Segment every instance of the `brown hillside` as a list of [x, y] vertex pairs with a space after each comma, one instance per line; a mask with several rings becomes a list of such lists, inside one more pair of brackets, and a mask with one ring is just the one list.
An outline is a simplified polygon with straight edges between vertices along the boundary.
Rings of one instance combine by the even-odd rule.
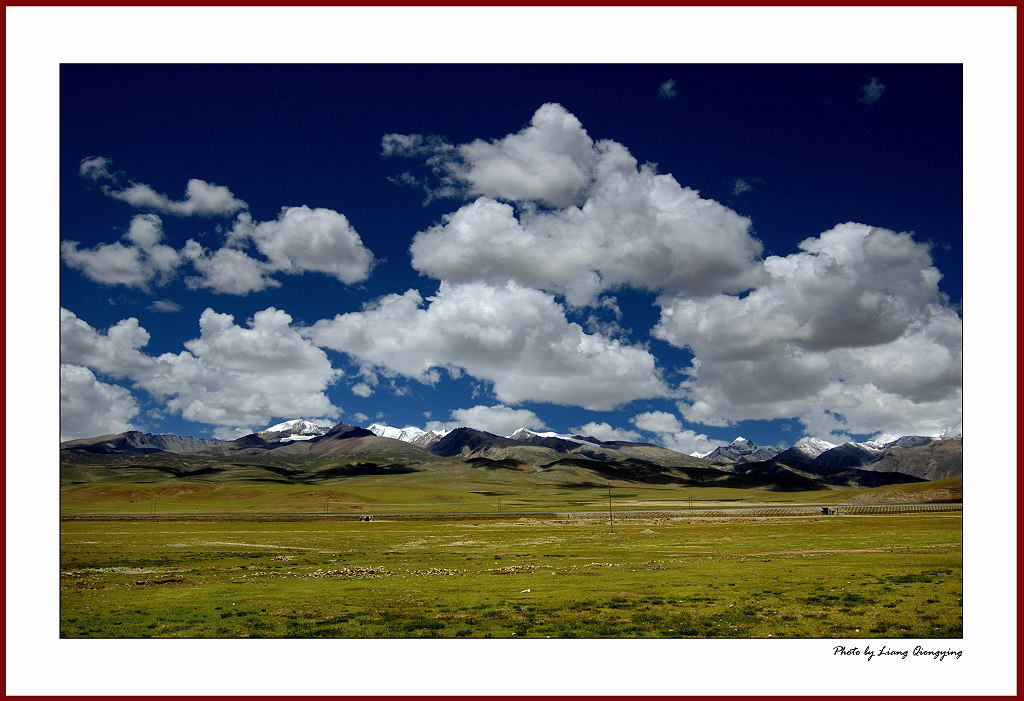
[[872, 471], [898, 472], [923, 478], [932, 481], [963, 476], [963, 457], [962, 438], [936, 440], [920, 446], [889, 448], [879, 460], [861, 467]]

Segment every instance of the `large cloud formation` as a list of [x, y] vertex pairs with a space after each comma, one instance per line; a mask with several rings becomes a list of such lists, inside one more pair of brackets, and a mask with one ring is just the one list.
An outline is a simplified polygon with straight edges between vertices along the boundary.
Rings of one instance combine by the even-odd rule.
[[320, 416], [337, 417], [339, 412], [323, 391], [339, 377], [324, 352], [307, 341], [291, 326], [292, 317], [280, 310], [269, 308], [255, 314], [246, 328], [235, 325], [233, 316], [206, 309], [200, 317], [200, 337], [186, 342], [187, 352], [161, 355], [159, 369], [139, 382], [142, 387], [158, 398], [167, 398], [166, 406], [189, 420], [240, 429], [243, 434], [275, 417]]
[[[510, 280], [564, 296], [573, 306], [594, 305], [601, 293], [624, 286], [671, 293], [704, 294], [744, 291], [762, 279], [758, 260], [763, 245], [749, 233], [750, 220], [688, 188], [681, 187], [671, 175], [660, 175], [649, 164], [641, 167], [622, 145], [610, 140], [593, 141], [576, 118], [559, 105], [547, 103], [536, 112], [528, 128], [492, 143], [478, 140], [455, 149], [438, 145], [432, 158], [443, 182], [463, 185], [463, 192], [480, 197], [416, 236], [410, 248], [415, 269], [438, 279], [463, 282], [481, 279], [498, 285]], [[404, 143], [417, 145], [404, 153], [422, 154], [426, 141], [407, 136]], [[394, 134], [389, 136], [389, 153], [403, 153]]]
[[[539, 108], [527, 128], [498, 140], [452, 145], [435, 137], [390, 134], [384, 138], [384, 154], [425, 158], [445, 196], [461, 195], [470, 201], [415, 237], [410, 248], [414, 268], [442, 281], [442, 291], [469, 285], [534, 289], [561, 296], [573, 307], [615, 304], [606, 294], [625, 287], [657, 292], [662, 316], [650, 335], [693, 353], [678, 409], [686, 421], [717, 427], [748, 419], [799, 418], [808, 433], [833, 439], [885, 431], [935, 434], [960, 421], [962, 394], [962, 320], [937, 287], [941, 276], [932, 264], [929, 247], [908, 234], [855, 223], [844, 224], [804, 241], [796, 254], [765, 258], [746, 218], [638, 162], [615, 141], [591, 139], [579, 121], [558, 104]], [[538, 399], [573, 403], [564, 396], [513, 388], [498, 371], [475, 362], [457, 363], [471, 373], [482, 371], [504, 390], [503, 401]], [[672, 444], [706, 447], [707, 437], [674, 424], [653, 432]], [[664, 396], [646, 384], [624, 398]], [[442, 367], [448, 357], [438, 352], [429, 362]], [[577, 404], [592, 407], [605, 404], [592, 397]], [[653, 419], [645, 415], [639, 423], [651, 428]]]
[[[170, 410], [189, 420], [214, 425], [216, 438], [235, 438], [265, 425], [274, 417], [314, 416], [335, 419], [341, 412], [324, 393], [341, 375], [331, 365], [326, 353], [301, 336], [287, 313], [273, 307], [256, 313], [245, 328], [234, 323], [234, 317], [208, 309], [199, 317], [200, 336], [185, 343], [185, 351], [152, 357], [140, 350], [149, 342], [149, 333], [133, 318], [120, 321], [102, 334], [66, 309], [61, 309], [61, 363], [86, 368], [116, 378], [127, 378]], [[94, 383], [79, 372], [76, 384], [95, 390]], [[112, 426], [125, 424], [123, 420], [109, 425], [104, 432], [115, 430]], [[67, 404], [69, 411], [76, 406], [69, 397]]]
[[551, 295], [510, 282], [500, 287], [481, 282], [455, 284], [443, 281], [425, 309], [423, 298], [416, 290], [385, 296], [362, 310], [315, 323], [306, 333], [316, 344], [352, 355], [368, 369], [407, 376], [432, 385], [439, 380], [441, 368], [456, 374], [463, 372], [492, 383], [496, 399], [510, 405], [532, 400], [605, 411], [638, 398], [671, 396], [649, 351], [598, 335], [585, 333], [578, 324], [567, 322], [564, 310]]
[[[127, 378], [187, 418], [213, 424], [222, 436], [278, 416], [338, 416], [324, 390], [339, 379], [322, 348], [346, 353], [360, 369], [354, 395], [370, 397], [384, 378], [408, 377], [430, 385], [465, 373], [487, 384], [499, 404], [452, 411], [451, 420], [478, 421], [497, 428], [512, 422], [543, 428], [543, 421], [519, 403], [542, 402], [606, 412], [640, 399], [675, 399], [678, 416], [693, 424], [722, 427], [744, 420], [797, 418], [808, 434], [839, 442], [850, 434], [907, 433], [936, 434], [962, 420], [962, 319], [940, 290], [929, 247], [909, 234], [856, 223], [842, 224], [802, 242], [797, 253], [765, 257], [748, 219], [642, 164], [615, 141], [592, 139], [577, 118], [557, 104], [546, 104], [522, 130], [499, 139], [454, 145], [434, 136], [388, 134], [382, 141], [383, 153], [422, 159], [434, 177], [431, 196], [464, 197], [466, 202], [411, 238], [412, 267], [439, 282], [432, 297], [413, 289], [379, 298], [362, 309], [296, 329], [286, 313], [273, 308], [256, 313], [245, 328], [209, 308], [200, 319], [201, 337], [185, 343], [186, 352], [153, 358], [142, 352], [149, 334], [130, 318], [100, 334], [69, 312], [62, 316], [62, 362], [114, 378]], [[62, 245], [65, 262], [98, 282], [139, 287], [163, 284], [188, 262], [196, 272], [184, 281], [191, 288], [241, 295], [283, 285], [277, 274], [323, 273], [350, 285], [367, 279], [376, 260], [343, 214], [322, 208], [286, 207], [274, 221], [256, 222], [246, 210], [238, 214], [222, 248], [208, 250], [192, 239], [180, 251], [165, 244], [156, 214], [137, 216], [123, 242], [82, 250], [72, 241]], [[655, 435], [662, 444], [687, 452], [711, 450], [715, 443], [666, 411], [647, 411], [632, 417], [635, 430], [592, 421], [578, 428], [599, 437]], [[651, 351], [657, 344], [630, 341], [622, 306], [611, 294], [631, 289], [654, 292], [661, 315], [649, 336], [691, 353], [689, 367], [663, 366]], [[143, 189], [115, 191], [108, 159], [86, 159], [81, 171], [112, 195], [170, 213]], [[240, 200], [220, 190], [205, 199], [225, 206], [180, 206], [175, 213], [233, 213]], [[586, 321], [587, 330], [568, 320], [566, 308]], [[671, 372], [685, 376], [674, 388], [663, 379]], [[129, 406], [122, 403], [117, 421], [126, 422]], [[602, 322], [602, 309], [615, 316]]]
[[702, 299], [666, 295], [659, 300], [663, 312], [653, 336], [692, 351], [695, 357], [680, 409], [687, 420], [710, 425], [725, 425], [737, 420], [798, 417], [811, 434], [823, 437], [888, 431], [933, 434], [958, 421], [962, 397], [962, 321], [938, 289], [940, 274], [932, 265], [928, 245], [914, 241], [911, 235], [858, 224], [844, 224], [800, 244], [801, 253], [764, 260], [767, 282], [746, 296], [718, 295]]

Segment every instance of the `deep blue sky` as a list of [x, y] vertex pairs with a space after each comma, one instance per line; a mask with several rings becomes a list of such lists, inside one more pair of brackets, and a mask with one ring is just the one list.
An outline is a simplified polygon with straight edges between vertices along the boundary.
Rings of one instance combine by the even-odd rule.
[[[963, 91], [960, 65], [64, 65], [60, 73], [60, 238], [85, 250], [119, 241], [135, 216], [156, 211], [162, 222], [163, 244], [180, 251], [191, 237], [211, 252], [223, 246], [235, 216], [178, 216], [128, 204], [103, 193], [100, 182], [79, 174], [83, 159], [105, 158], [120, 183], [140, 183], [179, 201], [190, 178], [222, 186], [245, 203], [254, 223], [276, 220], [282, 207], [325, 208], [344, 215], [377, 261], [368, 278], [351, 285], [323, 273], [275, 274], [282, 286], [241, 295], [188, 288], [189, 264], [183, 262], [170, 279], [140, 288], [94, 280], [65, 261], [60, 265], [61, 305], [102, 335], [123, 319], [134, 318], [150, 335], [141, 352], [151, 357], [185, 351], [184, 342], [199, 337], [199, 317], [206, 308], [232, 316], [239, 327], [268, 306], [285, 310], [296, 328], [361, 310], [371, 300], [416, 289], [425, 300], [439, 291], [439, 279], [415, 271], [409, 249], [414, 237], [477, 197], [425, 199], [425, 190], [395, 182], [404, 173], [427, 176], [426, 157], [382, 156], [382, 138], [387, 134], [438, 136], [449, 145], [496, 141], [525, 129], [540, 106], [554, 102], [579, 121], [590, 139], [617, 141], [641, 164], [649, 163], [703, 197], [750, 219], [749, 234], [763, 243], [763, 257], [797, 255], [799, 243], [849, 221], [912, 235], [915, 244], [930, 244], [931, 264], [943, 275], [938, 289], [947, 297], [914, 302], [958, 307], [962, 298], [962, 131]], [[331, 366], [345, 374], [323, 390], [343, 421], [365, 425], [377, 419], [396, 426], [457, 422], [452, 410], [499, 406], [532, 412], [548, 429], [563, 432], [594, 423], [636, 433], [638, 439], [671, 444], [668, 434], [677, 434], [677, 447], [700, 435], [703, 447], [742, 435], [761, 444], [790, 444], [813, 430], [798, 411], [749, 421], [750, 410], [736, 409], [727, 424], [686, 419], [675, 397], [636, 398], [610, 411], [542, 400], [500, 401], [484, 372], [443, 378], [432, 386], [396, 371], [379, 368], [372, 394], [352, 393], [360, 379], [351, 354], [328, 348]], [[654, 355], [665, 383], [677, 386], [694, 354], [685, 343], [651, 335], [659, 320], [658, 292], [627, 285], [606, 292], [620, 307], [618, 340]], [[138, 376], [118, 376], [93, 365], [97, 381], [129, 389], [139, 410], [127, 421], [139, 430], [205, 436], [262, 425], [188, 421], [145, 388]], [[864, 437], [905, 428], [853, 420], [832, 436]], [[644, 430], [631, 419], [648, 412], [676, 416], [679, 430]], [[607, 308], [566, 309], [566, 318], [593, 333], [586, 319], [615, 320]], [[951, 398], [948, 391], [938, 389], [915, 403]], [[923, 415], [915, 426], [938, 425], [943, 418]], [[866, 99], [872, 79], [885, 90]], [[163, 312], [150, 307], [156, 299], [171, 303]], [[296, 416], [271, 413], [267, 424]], [[558, 304], [567, 301], [555, 289], [546, 288]], [[61, 361], [88, 367], [80, 356]], [[888, 394], [908, 397], [915, 393], [904, 388]], [[872, 342], [853, 340], [850, 347], [871, 347]]]

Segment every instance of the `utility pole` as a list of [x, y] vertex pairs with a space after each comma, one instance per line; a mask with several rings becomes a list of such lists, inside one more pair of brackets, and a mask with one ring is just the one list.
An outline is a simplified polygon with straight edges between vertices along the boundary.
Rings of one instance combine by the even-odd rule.
[[499, 514], [502, 513], [501, 498], [500, 494], [498, 497], [498, 510]]
[[610, 533], [614, 533], [613, 519], [612, 510], [611, 489], [609, 483], [608, 488], [608, 493], [609, 515]]

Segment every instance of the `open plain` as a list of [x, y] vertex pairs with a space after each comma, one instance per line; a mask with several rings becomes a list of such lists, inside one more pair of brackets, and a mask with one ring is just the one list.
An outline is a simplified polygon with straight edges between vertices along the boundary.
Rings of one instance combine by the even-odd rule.
[[[222, 484], [89, 484], [63, 487], [60, 570], [60, 636], [85, 637], [599, 638], [612, 637], [759, 638], [962, 638], [962, 516], [959, 510], [930, 513], [869, 513], [843, 505], [892, 502], [894, 490], [958, 489], [960, 481], [810, 494], [621, 488], [495, 494], [380, 489], [369, 476], [340, 489]], [[729, 507], [832, 503], [838, 515], [728, 516]], [[712, 506], [725, 515], [699, 516]], [[414, 518], [402, 514], [429, 512], [435, 516]], [[650, 508], [674, 508], [652, 516]]]

